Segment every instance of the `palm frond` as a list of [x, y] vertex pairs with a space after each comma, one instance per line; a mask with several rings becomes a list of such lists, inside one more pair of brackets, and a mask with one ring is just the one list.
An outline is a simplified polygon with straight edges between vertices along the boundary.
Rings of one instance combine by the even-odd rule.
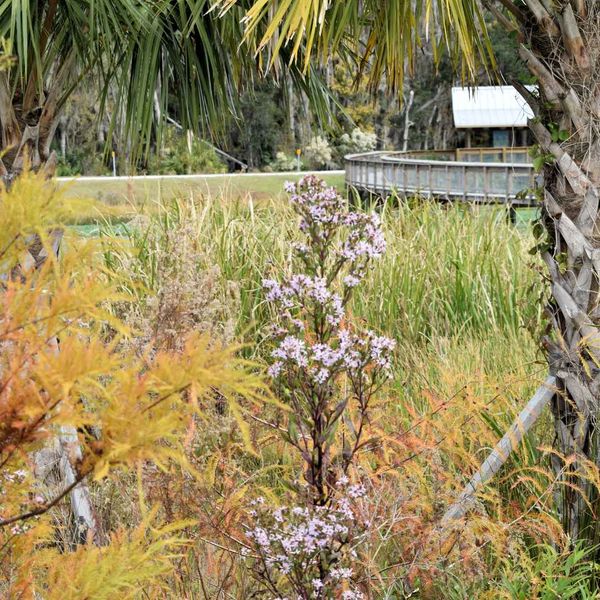
[[[112, 99], [111, 129], [118, 127], [126, 140], [130, 162], [134, 162], [159, 138], [164, 119], [158, 118], [154, 108], [154, 95], [158, 94], [162, 116], [173, 112], [183, 127], [216, 138], [235, 111], [242, 90], [251, 89], [255, 79], [267, 75], [265, 50], [259, 51], [256, 41], [246, 34], [244, 25], [245, 5], [232, 6], [226, 14], [218, 14], [210, 0], [49, 0], [45, 2], [30, 0], [0, 1], [0, 35], [10, 41], [15, 63], [9, 74], [15, 117], [0, 115], [0, 120], [16, 121], [23, 127], [29, 116], [44, 111], [48, 120], [55, 117], [73, 89], [85, 78], [93, 81], [100, 91], [101, 109], [108, 107], [107, 98]], [[322, 116], [325, 110], [327, 93], [316, 68], [301, 73], [296, 63], [289, 66], [278, 58], [274, 65], [290, 73], [295, 85], [310, 97]], [[58, 80], [62, 94], [52, 93], [52, 107], [47, 106], [53, 85]], [[40, 127], [50, 131], [53, 125], [40, 123]], [[277, 70], [273, 67], [267, 76], [275, 78]]]
[[[346, 0], [340, 3], [328, 0], [256, 0], [248, 9], [244, 18], [246, 39], [258, 39], [257, 51], [268, 49], [272, 64], [284, 49], [288, 49], [291, 61], [300, 63], [305, 74], [313, 66], [315, 60], [325, 62], [333, 53], [346, 52], [356, 53], [360, 58], [360, 74], [367, 76], [373, 91], [384, 81], [389, 89], [401, 91], [405, 74], [414, 68], [417, 51], [429, 42], [435, 58], [439, 60], [442, 51], [446, 49], [465, 79], [473, 78], [479, 65], [494, 66], [494, 60], [483, 17], [476, 2], [468, 0]], [[217, 0], [222, 15], [239, 5], [239, 0]]]

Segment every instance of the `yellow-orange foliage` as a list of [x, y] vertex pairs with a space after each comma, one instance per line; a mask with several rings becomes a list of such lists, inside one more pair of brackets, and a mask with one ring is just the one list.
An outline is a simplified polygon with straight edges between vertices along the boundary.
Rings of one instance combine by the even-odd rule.
[[[52, 232], [62, 229], [69, 212], [54, 184], [30, 172], [16, 181], [9, 191], [0, 188], [0, 510], [0, 596], [31, 598], [37, 590], [48, 598], [124, 598], [140, 587], [149, 590], [160, 587], [159, 577], [168, 567], [180, 541], [175, 532], [186, 523], [175, 523], [164, 529], [151, 514], [139, 527], [114, 533], [101, 548], [88, 544], [75, 549], [56, 548], [50, 506], [61, 497], [61, 489], [50, 494], [35, 480], [34, 453], [55, 437], [61, 425], [76, 427], [83, 457], [74, 464], [78, 479], [90, 478], [100, 482], [116, 470], [127, 470], [141, 464], [153, 463], [161, 469], [174, 462], [191, 473], [183, 448], [186, 428], [199, 409], [198, 400], [218, 389], [231, 403], [237, 416], [242, 411], [235, 398], [256, 401], [263, 387], [260, 378], [249, 373], [233, 348], [219, 347], [196, 333], [186, 338], [179, 353], [149, 352], [140, 358], [121, 341], [133, 333], [109, 311], [110, 303], [120, 298], [115, 277], [99, 267], [97, 242], [66, 235], [59, 258], [51, 251]], [[39, 268], [27, 267], [24, 253], [39, 240], [49, 256]]]

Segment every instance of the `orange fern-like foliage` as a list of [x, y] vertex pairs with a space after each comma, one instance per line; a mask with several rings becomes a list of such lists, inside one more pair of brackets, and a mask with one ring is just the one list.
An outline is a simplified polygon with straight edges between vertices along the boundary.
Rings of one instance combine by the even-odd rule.
[[[51, 247], [69, 212], [55, 185], [34, 174], [25, 174], [8, 190], [0, 189], [0, 409], [0, 595], [31, 597], [37, 592], [48, 598], [127, 597], [139, 589], [160, 588], [159, 575], [170, 568], [174, 553], [181, 541], [176, 533], [186, 522], [160, 525], [155, 514], [147, 514], [137, 528], [125, 528], [104, 537], [101, 549], [89, 542], [80, 548], [58, 547], [52, 509], [62, 503], [73, 488], [86, 479], [101, 483], [113, 474], [152, 464], [162, 470], [175, 463], [192, 477], [196, 474], [186, 458], [184, 440], [190, 421], [201, 412], [202, 398], [212, 396], [216, 389], [230, 402], [235, 415], [243, 414], [238, 400], [257, 401], [262, 392], [262, 383], [236, 355], [236, 348], [217, 345], [198, 333], [183, 336], [177, 352], [166, 351], [134, 353], [122, 341], [132, 332], [107, 309], [118, 299], [117, 276], [100, 267], [97, 242], [67, 236], [59, 257]], [[50, 487], [41, 482], [35, 460], [40, 450], [49, 446], [66, 426], [77, 433], [69, 448], [75, 481]], [[26, 260], [33, 243], [45, 260], [36, 263]], [[100, 593], [94, 579], [102, 582]]]

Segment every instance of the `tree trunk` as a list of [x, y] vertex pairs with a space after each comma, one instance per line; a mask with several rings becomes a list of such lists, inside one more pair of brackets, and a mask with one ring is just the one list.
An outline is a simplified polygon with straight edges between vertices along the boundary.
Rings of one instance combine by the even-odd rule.
[[[551, 281], [551, 297], [546, 307], [553, 333], [543, 339], [551, 375], [556, 376], [558, 392], [551, 403], [555, 423], [556, 445], [563, 458], [553, 457], [553, 464], [561, 484], [559, 510], [565, 528], [573, 540], [584, 539], [597, 540], [596, 510], [600, 507], [597, 489], [591, 482], [590, 469], [600, 467], [600, 448], [597, 419], [600, 408], [600, 240], [599, 219], [600, 171], [600, 76], [598, 60], [600, 45], [600, 3], [593, 0], [553, 2], [526, 0], [520, 10], [511, 11], [518, 21], [522, 41], [520, 55], [538, 82], [539, 98], [520, 87], [537, 115], [529, 123], [544, 161], [543, 174], [544, 180], [542, 217], [548, 240], [541, 248]], [[502, 4], [510, 8], [507, 0], [501, 0]]]
[[31, 73], [24, 97], [20, 90], [13, 91], [8, 73], [0, 73], [0, 125], [2, 130], [1, 141], [0, 175], [7, 185], [26, 167], [36, 171], [42, 169], [51, 177], [54, 173], [57, 161], [56, 154], [49, 149], [58, 126], [60, 114], [64, 101], [64, 93], [73, 75], [76, 54], [73, 50], [60, 64], [56, 65], [45, 89], [38, 94], [34, 94], [35, 87], [32, 83], [36, 72]]
[[409, 136], [410, 127], [413, 124], [410, 120], [410, 111], [413, 104], [414, 98], [414, 90], [411, 89], [409, 93], [408, 100], [406, 104], [405, 111], [405, 119], [402, 151], [406, 152], [408, 148]]
[[26, 167], [35, 171], [44, 170], [48, 177], [53, 177], [57, 162], [56, 152], [50, 150], [50, 145], [55, 133], [58, 123], [58, 115], [49, 116], [44, 114], [45, 108], [40, 107], [20, 118], [17, 117], [17, 107], [10, 101], [4, 102], [1, 81], [0, 84], [0, 124], [2, 128], [2, 158], [0, 158], [0, 176], [8, 186]]

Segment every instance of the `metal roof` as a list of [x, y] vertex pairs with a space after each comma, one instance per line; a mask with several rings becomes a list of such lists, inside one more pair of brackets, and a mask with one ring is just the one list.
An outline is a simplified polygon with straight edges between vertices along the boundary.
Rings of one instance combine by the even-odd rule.
[[455, 128], [481, 128], [504, 127], [526, 127], [528, 118], [532, 118], [534, 115], [532, 110], [518, 91], [512, 86], [483, 86], [474, 88], [452, 87], [452, 104]]

